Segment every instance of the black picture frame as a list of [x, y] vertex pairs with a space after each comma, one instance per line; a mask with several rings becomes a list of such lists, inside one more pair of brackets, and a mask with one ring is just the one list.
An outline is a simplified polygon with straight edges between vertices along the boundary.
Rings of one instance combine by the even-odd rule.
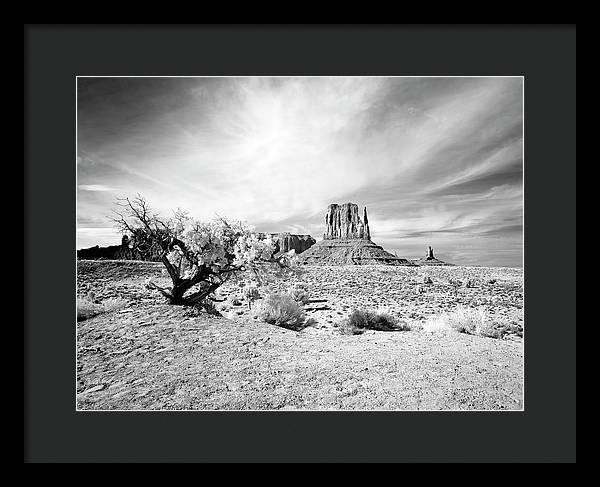
[[[218, 25], [24, 25], [25, 202], [24, 462], [573, 462], [576, 456], [576, 246], [576, 29], [574, 25], [457, 25], [351, 25]], [[527, 328], [525, 351], [525, 410], [521, 412], [126, 412], [111, 413], [75, 411], [75, 390], [75, 104], [77, 75], [372, 75], [525, 76], [525, 321]]]

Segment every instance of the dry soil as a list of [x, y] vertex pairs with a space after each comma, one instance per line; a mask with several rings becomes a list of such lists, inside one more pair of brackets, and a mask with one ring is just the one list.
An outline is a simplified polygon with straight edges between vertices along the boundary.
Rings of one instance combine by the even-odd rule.
[[[254, 320], [239, 288], [232, 286], [221, 290], [223, 317], [214, 317], [192, 309], [165, 304], [161, 295], [144, 287], [145, 279], [154, 275], [157, 282], [168, 283], [160, 264], [128, 261], [78, 261], [78, 294], [101, 301], [118, 296], [126, 300], [122, 308], [77, 323], [77, 408], [81, 410], [156, 410], [160, 409], [223, 410], [324, 410], [519, 410], [523, 408], [523, 341], [519, 333], [500, 340], [456, 333], [434, 334], [419, 331], [385, 332], [368, 331], [361, 335], [341, 335], [334, 325], [355, 308], [387, 310], [412, 324], [461, 305], [483, 307], [498, 319], [523, 325], [523, 269], [503, 268], [354, 266], [308, 268], [296, 280], [309, 286], [311, 301], [305, 305], [306, 313], [316, 322], [298, 333]], [[281, 291], [293, 283], [281, 283]], [[433, 283], [424, 284], [428, 276]]]

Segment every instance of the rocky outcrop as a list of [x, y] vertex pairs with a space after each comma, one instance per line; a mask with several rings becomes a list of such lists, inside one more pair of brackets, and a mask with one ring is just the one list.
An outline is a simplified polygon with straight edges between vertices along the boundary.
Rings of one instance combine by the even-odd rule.
[[[142, 246], [143, 252], [132, 244], [128, 236], [124, 235], [122, 239], [121, 245], [116, 245], [103, 247], [97, 246], [77, 250], [77, 259], [94, 260], [104, 259], [109, 260], [128, 260], [161, 261], [161, 256], [160, 249], [155, 250], [151, 248], [145, 249], [149, 246]], [[309, 249], [317, 241], [310, 235], [298, 235], [287, 232], [270, 234], [275, 244], [275, 253], [288, 252], [293, 249], [299, 254]], [[267, 234], [265, 233], [259, 233], [264, 238]]]
[[433, 247], [429, 246], [426, 253], [425, 257], [418, 259], [411, 260], [415, 265], [439, 266], [449, 266], [454, 265], [442, 261], [438, 259], [434, 256], [434, 252]]
[[[130, 239], [127, 235], [123, 235], [121, 245], [116, 245], [101, 247], [97, 245], [92, 247], [77, 250], [77, 258], [88, 260], [129, 260], [152, 261], [160, 261], [160, 249], [154, 250], [149, 247], [147, 251], [143, 252], [133, 246]], [[141, 247], [145, 250], [145, 247]]]
[[426, 256], [427, 259], [430, 260], [434, 259], [433, 247], [429, 246], [428, 249]]
[[322, 241], [318, 242], [302, 255], [302, 263], [310, 265], [372, 265], [376, 264], [395, 265], [414, 265], [409, 260], [397, 257], [371, 241], [371, 235], [366, 208], [365, 206], [361, 219], [358, 205], [350, 203], [330, 204], [325, 215], [325, 231]]
[[276, 252], [287, 252], [293, 249], [297, 255], [307, 250], [317, 242], [311, 235], [298, 235], [285, 232], [277, 235], [276, 240]]
[[390, 265], [414, 265], [409, 260], [397, 257], [369, 240], [363, 239], [331, 239], [318, 242], [302, 256], [302, 263], [309, 265], [375, 265], [379, 264]]
[[363, 239], [370, 240], [370, 231], [369, 227], [366, 207], [364, 208], [362, 220], [359, 214], [359, 210], [358, 205], [351, 203], [345, 203], [341, 205], [335, 204], [329, 204], [325, 218], [326, 229], [323, 237], [325, 240], [338, 239]]
[[120, 259], [121, 251], [122, 250], [120, 245], [116, 245], [104, 247], [100, 247], [98, 245], [91, 247], [77, 250], [77, 258], [82, 259], [90, 260], [105, 259], [113, 260]]
[[[297, 255], [307, 250], [317, 242], [311, 235], [306, 235], [292, 234], [288, 232], [282, 232], [280, 233], [273, 233], [269, 234], [273, 240], [276, 248], [275, 253], [288, 252], [293, 249]], [[264, 233], [260, 234], [263, 238], [268, 234]]]

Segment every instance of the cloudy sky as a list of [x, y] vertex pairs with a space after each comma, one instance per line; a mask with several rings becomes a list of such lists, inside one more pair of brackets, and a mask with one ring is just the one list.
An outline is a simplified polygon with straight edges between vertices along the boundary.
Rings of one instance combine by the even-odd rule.
[[166, 215], [179, 206], [200, 219], [211, 219], [217, 214], [251, 222], [259, 231], [310, 234], [321, 240], [327, 204], [353, 202], [368, 208], [372, 241], [403, 257], [422, 257], [430, 244], [439, 258], [461, 265], [522, 266], [523, 198], [523, 84], [521, 78], [340, 78], [78, 78], [77, 139], [77, 248], [120, 243], [120, 238], [108, 219], [116, 198], [142, 193], [156, 211]]

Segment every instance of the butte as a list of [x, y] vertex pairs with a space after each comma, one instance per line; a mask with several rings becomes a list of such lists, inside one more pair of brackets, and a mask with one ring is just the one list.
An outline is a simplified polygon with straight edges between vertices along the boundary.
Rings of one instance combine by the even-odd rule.
[[393, 265], [415, 265], [407, 259], [397, 257], [372, 242], [366, 206], [361, 218], [358, 205], [353, 203], [345, 203], [343, 204], [330, 204], [325, 215], [325, 232], [322, 239], [300, 255], [301, 263], [309, 265], [372, 265], [376, 264]]

